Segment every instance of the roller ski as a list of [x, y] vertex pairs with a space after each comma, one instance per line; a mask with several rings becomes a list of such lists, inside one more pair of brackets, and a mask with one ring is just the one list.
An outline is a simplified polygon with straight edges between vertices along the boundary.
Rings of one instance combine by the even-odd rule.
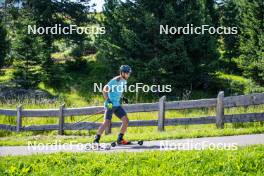
[[85, 147], [85, 151], [90, 151], [91, 150], [95, 151], [104, 150], [110, 150], [111, 149], [111, 145], [107, 143], [94, 143], [90, 144], [87, 144]]
[[139, 146], [143, 145], [143, 141], [142, 140], [136, 141], [127, 141], [123, 139], [124, 140], [116, 141], [111, 143], [111, 147], [121, 146], [130, 145], [141, 145]]

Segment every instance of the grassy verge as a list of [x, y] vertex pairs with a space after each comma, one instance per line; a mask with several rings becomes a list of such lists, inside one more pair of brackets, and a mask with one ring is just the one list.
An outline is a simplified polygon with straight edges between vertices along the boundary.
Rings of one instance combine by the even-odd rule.
[[230, 151], [224, 150], [184, 151], [162, 151], [131, 153], [60, 153], [44, 155], [20, 156], [15, 156], [2, 157], [0, 161], [0, 175], [102, 175], [163, 175], [161, 176], [170, 175], [244, 175], [262, 175], [264, 172], [263, 162], [264, 164], [264, 146], [261, 145], [246, 147]]
[[[213, 125], [196, 125], [184, 126], [166, 127], [166, 132], [158, 132], [156, 127], [141, 127], [135, 128], [133, 127], [129, 128], [125, 138], [129, 140], [147, 140], [170, 139], [193, 138], [201, 137], [224, 136], [234, 135], [249, 134], [253, 134], [264, 133], [264, 125], [260, 123], [246, 123], [238, 125], [236, 128], [231, 124], [226, 124], [224, 129], [218, 129]], [[93, 136], [95, 133], [95, 131], [91, 131], [89, 136], [88, 131], [77, 132], [76, 134], [72, 134], [76, 131], [66, 131], [66, 135], [64, 136], [57, 135], [57, 130], [52, 132], [31, 132], [13, 133], [6, 136], [0, 138], [0, 146], [28, 145], [28, 143], [77, 143], [88, 143], [93, 141]], [[118, 133], [118, 129], [113, 129], [112, 134], [108, 135], [102, 137], [101, 142], [108, 142], [115, 141]]]

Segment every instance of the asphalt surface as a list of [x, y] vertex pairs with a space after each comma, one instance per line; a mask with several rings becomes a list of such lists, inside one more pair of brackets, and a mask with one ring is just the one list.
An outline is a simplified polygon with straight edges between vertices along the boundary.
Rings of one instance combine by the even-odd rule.
[[191, 138], [186, 139], [166, 140], [144, 141], [144, 145], [139, 145], [135, 141], [133, 145], [110, 147], [110, 143], [104, 143], [100, 144], [100, 147], [89, 144], [66, 144], [54, 145], [48, 144], [25, 146], [4, 146], [0, 147], [0, 156], [15, 155], [28, 155], [42, 153], [67, 152], [134, 152], [151, 151], [158, 150], [162, 151], [171, 150], [199, 150], [208, 149], [231, 150], [236, 150], [238, 146], [243, 146], [259, 144], [264, 144], [264, 134], [254, 134], [250, 135], [227, 136], [217, 137]]

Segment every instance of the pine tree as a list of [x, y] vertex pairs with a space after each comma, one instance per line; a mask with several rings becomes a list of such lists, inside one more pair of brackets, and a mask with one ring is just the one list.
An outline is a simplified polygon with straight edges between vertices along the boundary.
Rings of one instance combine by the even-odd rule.
[[223, 39], [224, 59], [227, 59], [227, 64], [225, 65], [226, 71], [234, 73], [240, 73], [240, 72], [237, 67], [235, 61], [240, 55], [240, 51], [239, 47], [240, 43], [239, 39], [240, 35], [241, 23], [241, 18], [239, 12], [239, 6], [237, 2], [237, 0], [223, 0], [221, 6], [221, 22], [222, 26], [231, 27], [237, 27], [239, 31], [238, 34], [234, 35], [222, 35]]
[[29, 88], [33, 88], [35, 87], [41, 82], [43, 74], [42, 69], [42, 65], [44, 54], [44, 48], [43, 50], [44, 45], [43, 41], [40, 36], [30, 35], [27, 34], [27, 29], [23, 26], [26, 26], [22, 24], [29, 24], [33, 22], [26, 20], [20, 21], [20, 25], [17, 29], [17, 31], [15, 39], [13, 42], [13, 52], [14, 62], [13, 66], [15, 71], [14, 71], [12, 80], [16, 83], [16, 85], [27, 89]]
[[[77, 47], [83, 45], [85, 41], [90, 40], [89, 36], [85, 35], [80, 35], [76, 33], [71, 35], [58, 34], [54, 35], [50, 33], [42, 35], [35, 34], [37, 35], [24, 36], [23, 32], [27, 33], [27, 31], [21, 31], [21, 27], [27, 29], [27, 25], [31, 24], [36, 26], [45, 28], [48, 27], [52, 27], [56, 24], [60, 24], [62, 27], [71, 25], [84, 26], [93, 21], [87, 14], [83, 5], [75, 3], [69, 1], [37, 0], [21, 0], [23, 6], [19, 9], [17, 9], [18, 14], [15, 20], [18, 25], [15, 25], [15, 29], [14, 32], [19, 31], [17, 36], [22, 38], [21, 42], [17, 40], [14, 42], [18, 43], [16, 50], [18, 55], [24, 56], [25, 60], [31, 60], [23, 53], [18, 52], [26, 52], [18, 48], [21, 48], [23, 43], [28, 42], [30, 43], [29, 46], [32, 44], [39, 47], [40, 56], [36, 55], [36, 58], [32, 58], [33, 60], [36, 59], [34, 62], [39, 63], [38, 59], [41, 59], [40, 64], [42, 75], [38, 80], [40, 79], [46, 83], [46, 85], [57, 86], [61, 75], [57, 71], [57, 67], [50, 55], [57, 49], [54, 46], [54, 42], [63, 39], [66, 43], [70, 43], [72, 46], [76, 45]], [[32, 48], [32, 53], [35, 53], [35, 48]], [[22, 59], [21, 62], [17, 63], [18, 65], [22, 63]], [[27, 19], [28, 23], [24, 23]], [[33, 41], [34, 38], [37, 41]], [[17, 59], [24, 58], [21, 57]], [[29, 38], [32, 37], [32, 40]]]
[[7, 32], [2, 23], [2, 18], [0, 14], [0, 68], [4, 65], [5, 59], [6, 56], [9, 50], [9, 41], [7, 39]]
[[204, 7], [204, 1], [162, 1], [155, 0], [151, 1], [143, 0], [129, 1], [123, 2], [115, 0], [111, 0], [106, 2], [104, 15], [105, 17], [103, 24], [107, 29], [107, 33], [99, 38], [98, 43], [100, 50], [98, 59], [103, 59], [110, 67], [110, 71], [116, 69], [121, 64], [125, 63], [133, 65], [134, 75], [137, 80], [145, 83], [158, 84], [164, 84], [169, 83], [173, 85], [174, 90], [189, 87], [193, 84], [193, 86], [203, 88], [208, 82], [209, 73], [213, 71], [214, 67], [214, 63], [218, 57], [216, 49], [217, 45], [216, 36], [207, 34], [203, 35], [183, 35], [185, 34], [166, 35], [160, 34], [160, 25], [167, 25], [171, 27], [176, 26], [185, 26], [188, 24], [194, 24], [194, 26], [199, 26], [203, 24], [213, 24], [210, 16]]
[[217, 27], [220, 26], [220, 16], [218, 6], [217, 2], [216, 4], [217, 1], [213, 0], [205, 0], [205, 6], [208, 10], [207, 11], [209, 12], [207, 12], [210, 16], [213, 26]]
[[262, 0], [254, 0], [250, 1], [242, 0], [239, 3], [241, 10], [241, 26], [242, 24], [240, 39], [240, 49], [241, 53], [240, 60], [238, 60], [239, 67], [243, 69], [244, 75], [251, 78], [261, 85], [264, 86], [264, 35], [263, 31], [264, 27], [264, 5]]

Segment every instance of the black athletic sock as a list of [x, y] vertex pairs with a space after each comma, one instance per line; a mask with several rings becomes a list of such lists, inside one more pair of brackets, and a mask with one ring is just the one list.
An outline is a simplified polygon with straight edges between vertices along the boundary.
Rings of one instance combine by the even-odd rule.
[[123, 138], [124, 134], [120, 133], [119, 133], [117, 141], [119, 142], [123, 140]]
[[95, 136], [94, 143], [97, 142], [95, 143], [99, 143], [101, 135], [97, 134]]

